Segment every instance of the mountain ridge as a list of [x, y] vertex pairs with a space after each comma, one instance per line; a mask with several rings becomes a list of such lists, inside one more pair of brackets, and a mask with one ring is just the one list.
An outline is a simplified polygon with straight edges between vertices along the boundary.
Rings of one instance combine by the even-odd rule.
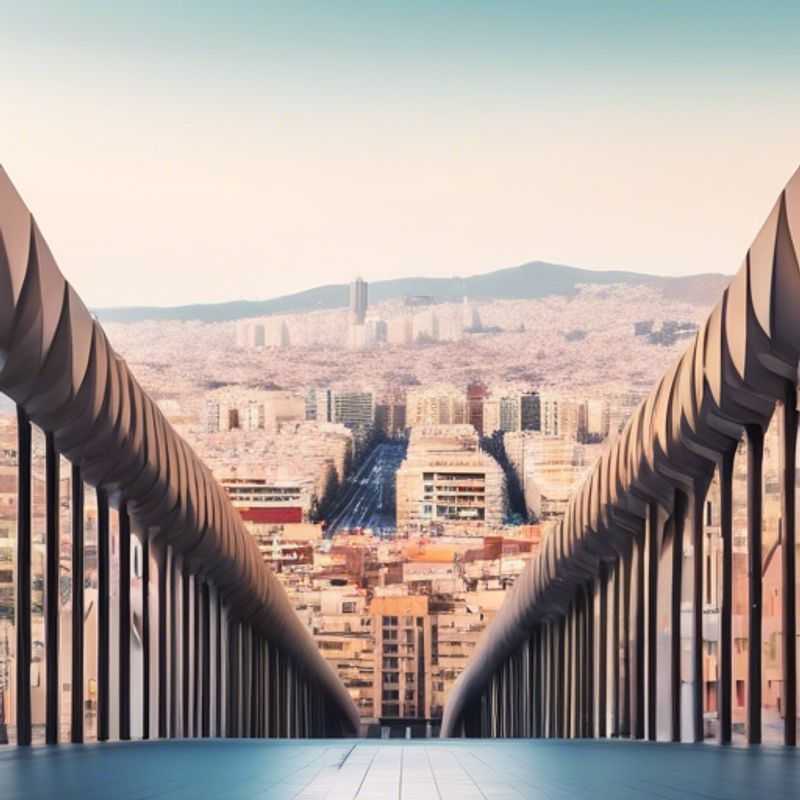
[[[717, 273], [708, 273], [671, 277], [616, 270], [599, 271], [539, 261], [533, 261], [513, 267], [504, 268], [468, 277], [437, 278], [415, 277], [377, 281], [369, 283], [369, 302], [374, 304], [407, 296], [430, 296], [441, 301], [456, 301], [466, 297], [473, 300], [514, 299], [538, 299], [554, 295], [567, 296], [576, 294], [578, 285], [610, 285], [651, 286], [661, 290], [670, 299], [705, 304], [714, 302], [731, 277]], [[137, 306], [92, 309], [102, 322], [182, 321], [225, 322], [251, 317], [345, 308], [348, 304], [348, 284], [328, 284], [275, 298], [255, 301], [244, 300], [165, 307]]]

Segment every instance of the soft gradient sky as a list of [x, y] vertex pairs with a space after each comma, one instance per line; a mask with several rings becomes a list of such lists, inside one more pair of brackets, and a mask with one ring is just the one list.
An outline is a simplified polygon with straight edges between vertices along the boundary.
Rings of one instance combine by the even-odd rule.
[[67, 277], [91, 305], [170, 304], [273, 296], [362, 274], [367, 280], [412, 275], [466, 275], [537, 259], [598, 268], [619, 268], [666, 274], [734, 270], [777, 193], [800, 162], [800, 4], [716, 2], [412, 2], [175, 2], [145, 0], [125, 5], [96, 0], [0, 0], [0, 159], [32, 208]]

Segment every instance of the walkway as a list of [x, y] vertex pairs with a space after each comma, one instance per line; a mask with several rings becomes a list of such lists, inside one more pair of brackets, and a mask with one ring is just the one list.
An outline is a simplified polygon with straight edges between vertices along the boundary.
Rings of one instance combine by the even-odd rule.
[[550, 800], [638, 800], [645, 798], [672, 800], [734, 800], [765, 797], [774, 800], [800, 797], [800, 752], [775, 748], [723, 749], [708, 745], [658, 745], [622, 742], [560, 741], [317, 741], [301, 742], [229, 741], [182, 741], [24, 749], [0, 748], [0, 796], [5, 800], [75, 799], [88, 800], [227, 800], [353, 800], [516, 800], [535, 797]]

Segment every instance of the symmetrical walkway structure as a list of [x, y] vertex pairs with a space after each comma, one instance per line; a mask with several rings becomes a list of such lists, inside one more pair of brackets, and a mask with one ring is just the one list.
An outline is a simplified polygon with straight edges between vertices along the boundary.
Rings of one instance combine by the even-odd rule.
[[[132, 719], [140, 737], [287, 737], [356, 735], [358, 712], [330, 665], [323, 659], [211, 472], [180, 437], [110, 345], [104, 333], [59, 270], [33, 218], [0, 167], [0, 390], [15, 402], [18, 414], [16, 641], [15, 709], [3, 710], [21, 746], [32, 742], [31, 660], [44, 675], [44, 741], [55, 744], [60, 737], [62, 675], [68, 671], [71, 686], [69, 739], [83, 742], [86, 704], [96, 704], [97, 740], [132, 738]], [[44, 642], [32, 642], [32, 433], [37, 429], [44, 433], [45, 491], [44, 579], [42, 609]], [[97, 621], [96, 684], [91, 698], [85, 696], [85, 497], [96, 491]], [[69, 664], [60, 659], [60, 506], [69, 502], [72, 570]], [[59, 497], [62, 457], [71, 469], [71, 499]], [[132, 555], [137, 563], [138, 608], [132, 608]], [[131, 667], [133, 642], [138, 665]]]
[[[796, 518], [795, 511], [798, 361], [800, 348], [800, 172], [784, 189], [731, 283], [681, 359], [664, 376], [570, 502], [568, 513], [518, 580], [449, 698], [443, 725], [443, 736], [629, 737], [681, 741], [702, 741], [708, 682], [717, 682], [718, 740], [732, 741], [732, 697], [745, 704], [744, 734], [751, 745], [762, 741], [763, 658], [768, 649], [777, 647], [781, 665], [780, 706], [783, 742], [794, 746], [797, 737]], [[779, 414], [780, 467], [781, 636], [762, 642], [763, 585], [762, 524], [762, 461], [765, 431], [774, 414]], [[704, 602], [710, 579], [703, 556], [706, 497], [713, 479], [719, 486], [721, 557], [718, 675], [709, 675], [710, 661], [704, 654]], [[747, 450], [746, 533], [735, 546], [732, 513], [734, 460], [738, 450]], [[746, 584], [736, 588], [747, 596], [743, 630], [734, 630], [734, 546], [748, 558]], [[741, 680], [732, 680], [736, 656], [747, 660]]]

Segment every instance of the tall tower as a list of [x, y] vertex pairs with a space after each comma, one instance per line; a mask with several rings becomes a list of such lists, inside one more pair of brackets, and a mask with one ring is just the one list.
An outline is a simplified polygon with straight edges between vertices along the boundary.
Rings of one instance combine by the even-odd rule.
[[368, 305], [368, 284], [360, 277], [350, 284], [350, 311], [351, 323], [359, 325], [364, 324]]

